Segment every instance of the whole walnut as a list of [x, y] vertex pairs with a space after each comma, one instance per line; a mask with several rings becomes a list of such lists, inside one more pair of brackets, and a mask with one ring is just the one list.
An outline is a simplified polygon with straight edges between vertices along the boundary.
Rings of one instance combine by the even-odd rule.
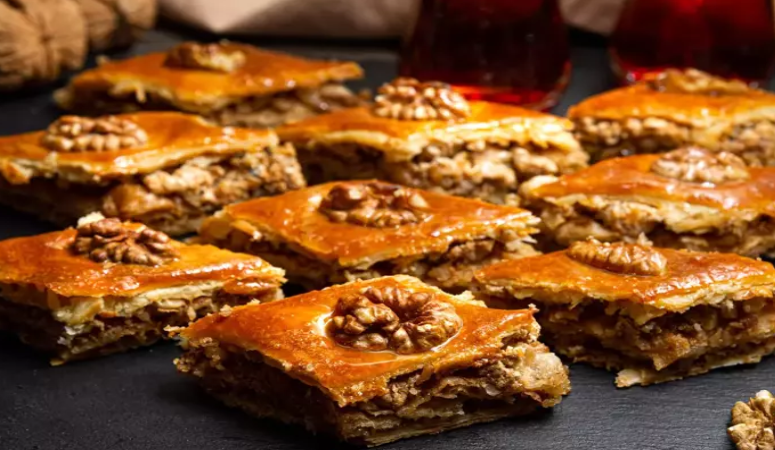
[[155, 23], [157, 12], [157, 0], [75, 0], [80, 6], [86, 21], [89, 46], [92, 51], [101, 51], [129, 46], [141, 36], [143, 32], [153, 27]]
[[0, 90], [11, 90], [26, 86], [46, 83], [56, 80], [63, 71], [82, 68], [87, 51], [86, 38], [86, 23], [79, 6], [74, 0], [0, 0]]

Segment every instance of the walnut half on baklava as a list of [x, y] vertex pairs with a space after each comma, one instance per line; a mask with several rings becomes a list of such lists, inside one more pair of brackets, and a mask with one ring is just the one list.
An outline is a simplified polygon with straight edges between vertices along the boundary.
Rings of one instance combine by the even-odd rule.
[[486, 102], [468, 102], [448, 85], [434, 82], [423, 83], [410, 79], [398, 79], [381, 88], [374, 106], [346, 109], [319, 116], [277, 129], [282, 141], [293, 143], [297, 148], [300, 162], [310, 184], [339, 180], [376, 178], [408, 186], [499, 203], [504, 203], [514, 199], [519, 184], [536, 175], [552, 175], [569, 173], [586, 166], [588, 158], [571, 134], [571, 123], [565, 119], [516, 107]]
[[528, 304], [536, 304], [540, 311], [537, 317], [547, 342], [553, 350], [572, 359], [619, 371], [616, 382], [619, 387], [657, 383], [703, 373], [716, 368], [760, 361], [762, 357], [775, 351], [775, 268], [769, 263], [731, 254], [706, 253], [656, 248], [644, 245], [623, 243], [606, 243], [591, 240], [575, 242], [568, 250], [489, 266], [476, 274], [474, 294], [492, 306], [520, 308]]
[[272, 127], [339, 108], [358, 105], [363, 102], [341, 83], [345, 80], [362, 77], [362, 69], [353, 62], [318, 61], [262, 50], [249, 45], [225, 42], [206, 44], [187, 42], [165, 51], [117, 61], [109, 61], [75, 76], [69, 85], [56, 93], [55, 98], [62, 108], [79, 113], [92, 115], [131, 112], [141, 110], [173, 110], [201, 115], [223, 125], [255, 127]]
[[697, 148], [685, 148], [659, 155], [640, 155], [603, 161], [577, 173], [560, 177], [537, 177], [521, 187], [523, 204], [541, 218], [542, 236], [549, 241], [546, 248], [557, 245], [564, 246], [591, 237], [604, 241], [634, 241], [643, 235], [659, 247], [682, 248], [700, 251], [723, 251], [753, 257], [773, 254], [775, 248], [775, 168], [748, 168], [738, 156], [726, 152], [716, 153]]
[[52, 364], [104, 355], [154, 343], [162, 337], [165, 325], [182, 326], [197, 318], [227, 306], [234, 306], [254, 301], [271, 301], [282, 298], [283, 271], [254, 256], [233, 253], [210, 246], [186, 245], [172, 240], [166, 235], [142, 225], [94, 215], [84, 218], [76, 229], [0, 241], [0, 329], [16, 333], [24, 343], [54, 355]]
[[198, 377], [207, 391], [231, 406], [238, 407], [255, 416], [273, 418], [288, 423], [303, 425], [311, 431], [328, 433], [350, 443], [374, 446], [401, 439], [524, 414], [556, 405], [570, 390], [567, 369], [537, 338], [540, 330], [530, 310], [510, 311], [489, 309], [469, 296], [451, 296], [405, 275], [351, 283], [270, 303], [240, 307], [199, 320], [181, 332], [184, 354], [175, 362], [180, 372]]
[[202, 240], [228, 249], [255, 254], [286, 270], [289, 280], [313, 289], [347, 281], [399, 274], [413, 275], [431, 284], [456, 292], [465, 289], [475, 269], [494, 262], [535, 254], [530, 235], [536, 232], [537, 219], [525, 210], [424, 191], [377, 181], [351, 181], [324, 184], [273, 197], [258, 199], [230, 206], [204, 222], [199, 234]]
[[161, 231], [175, 235], [193, 232], [204, 218], [227, 204], [259, 196], [276, 194], [306, 186], [292, 146], [279, 144], [277, 136], [270, 131], [215, 126], [198, 116], [169, 112], [147, 112], [95, 118], [64, 116], [53, 123], [47, 130], [0, 138], [0, 202], [64, 226], [73, 225], [78, 218], [97, 210], [106, 216], [141, 222]]
[[594, 160], [644, 153], [664, 152], [685, 145], [699, 145], [715, 152], [730, 151], [752, 165], [775, 165], [775, 94], [751, 88], [741, 82], [715, 77], [695, 69], [679, 70], [672, 69], [660, 74], [648, 74], [642, 81], [631, 86], [615, 89], [589, 98], [570, 108], [568, 116], [575, 124], [576, 136]]

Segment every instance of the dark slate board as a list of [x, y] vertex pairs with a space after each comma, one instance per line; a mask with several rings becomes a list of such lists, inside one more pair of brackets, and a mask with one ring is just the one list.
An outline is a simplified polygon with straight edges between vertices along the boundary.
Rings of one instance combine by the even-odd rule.
[[[89, 449], [139, 450], [180, 449], [236, 450], [241, 449], [337, 449], [337, 444], [328, 438], [312, 436], [298, 428], [256, 419], [225, 407], [203, 394], [191, 380], [177, 375], [171, 362], [178, 352], [171, 343], [92, 361], [80, 362], [54, 368], [49, 366], [45, 357], [22, 346], [12, 336], [4, 335], [0, 337], [0, 449], [78, 450]], [[577, 364], [570, 368], [574, 392], [552, 411], [532, 418], [479, 425], [434, 436], [417, 438], [388, 445], [384, 449], [440, 449], [463, 448], [471, 450], [522, 449], [733, 449], [725, 433], [732, 405], [762, 389], [775, 389], [775, 358], [769, 358], [759, 365], [720, 370], [704, 376], [646, 388], [615, 389], [611, 373]], [[382, 45], [359, 44], [258, 41], [261, 45], [312, 56], [356, 59], [367, 69], [368, 79], [355, 87], [375, 87], [395, 74], [395, 52]], [[556, 113], [562, 114], [567, 106], [612, 85], [603, 41], [574, 33], [573, 63], [574, 69], [571, 85]], [[0, 136], [43, 128], [58, 115], [50, 100], [50, 91], [0, 97]], [[0, 238], [36, 234], [53, 228], [22, 214], [0, 209]], [[133, 51], [139, 53], [165, 48], [179, 38], [178, 34], [155, 32]]]

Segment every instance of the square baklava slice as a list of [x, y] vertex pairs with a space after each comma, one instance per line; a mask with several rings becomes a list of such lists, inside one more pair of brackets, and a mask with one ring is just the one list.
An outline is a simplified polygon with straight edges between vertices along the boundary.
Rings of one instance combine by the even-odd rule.
[[375, 105], [341, 110], [282, 127], [277, 130], [281, 140], [295, 144], [306, 177], [311, 184], [339, 180], [376, 178], [405, 185], [454, 195], [477, 198], [496, 203], [505, 203], [514, 200], [519, 184], [537, 175], [555, 175], [573, 172], [586, 166], [588, 157], [572, 136], [571, 123], [565, 119], [508, 105], [476, 101], [469, 102], [447, 85], [435, 82], [421, 83], [415, 80], [400, 78], [380, 88]]
[[207, 44], [187, 42], [163, 52], [153, 53], [127, 59], [105, 62], [94, 69], [85, 71], [73, 78], [69, 85], [55, 94], [55, 99], [62, 108], [78, 113], [91, 115], [131, 112], [141, 110], [172, 110], [201, 115], [222, 125], [257, 127], [272, 127], [332, 110], [361, 104], [362, 100], [343, 85], [343, 81], [362, 77], [362, 70], [356, 63], [314, 60], [263, 50], [249, 45], [226, 42]]
[[748, 87], [742, 82], [715, 77], [695, 69], [679, 70], [671, 69], [659, 74], [647, 74], [641, 82], [593, 96], [570, 108], [568, 116], [575, 124], [576, 135], [584, 148], [595, 160], [641, 153], [659, 153], [686, 145], [698, 145], [716, 152], [732, 152], [752, 165], [775, 165], [775, 94]]
[[603, 161], [577, 173], [560, 177], [537, 177], [522, 186], [523, 204], [541, 218], [542, 244], [546, 250], [591, 237], [604, 241], [637, 241], [642, 235], [659, 247], [682, 248], [700, 251], [722, 251], [754, 257], [775, 254], [775, 167], [747, 167], [740, 158], [729, 152], [714, 153], [705, 149], [688, 147], [661, 154], [639, 155]]
[[704, 373], [716, 368], [755, 362], [775, 351], [775, 268], [769, 263], [732, 254], [691, 252], [686, 250], [661, 249], [642, 244], [610, 243], [589, 240], [574, 243], [568, 250], [492, 265], [477, 273], [474, 293], [491, 306], [517, 308], [534, 303], [540, 310], [538, 317], [546, 341], [553, 350], [571, 359], [618, 371], [616, 386], [647, 385]]
[[255, 254], [286, 270], [289, 280], [309, 288], [318, 288], [347, 281], [399, 274], [416, 276], [431, 284], [456, 292], [466, 288], [475, 269], [494, 262], [535, 254], [530, 235], [536, 232], [537, 219], [525, 210], [419, 190], [373, 180], [330, 183], [230, 206], [204, 222], [199, 234], [202, 240], [231, 250]]
[[529, 413], [556, 405], [570, 390], [567, 369], [538, 339], [540, 328], [533, 318], [534, 310], [491, 310], [468, 295], [452, 296], [408, 276], [394, 276], [340, 285], [275, 302], [238, 307], [201, 319], [180, 332], [184, 354], [175, 362], [180, 372], [197, 377], [206, 390], [214, 396], [253, 415], [305, 426], [310, 431], [331, 434], [346, 442], [374, 446], [401, 439]]
[[175, 235], [193, 232], [204, 218], [227, 204], [263, 195], [271, 195], [306, 186], [293, 147], [278, 142], [277, 136], [270, 131], [215, 126], [198, 116], [169, 112], [145, 112], [141, 113], [93, 118], [65, 116], [52, 123], [47, 130], [0, 138], [0, 202], [63, 226], [72, 226], [79, 217], [97, 211], [107, 216], [142, 222], [158, 230]]
[[162, 337], [164, 326], [180, 326], [223, 307], [255, 302], [271, 301], [282, 298], [283, 271], [254, 256], [234, 253], [211, 246], [187, 245], [172, 240], [165, 234], [142, 225], [94, 215], [83, 218], [78, 227], [40, 235], [11, 239], [0, 242], [0, 329], [16, 333], [23, 342], [53, 355], [52, 364], [104, 355], [154, 343]]

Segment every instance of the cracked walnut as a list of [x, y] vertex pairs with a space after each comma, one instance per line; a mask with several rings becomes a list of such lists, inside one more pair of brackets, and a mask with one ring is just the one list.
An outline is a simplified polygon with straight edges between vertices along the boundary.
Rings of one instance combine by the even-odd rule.
[[464, 97], [452, 89], [450, 85], [440, 82], [421, 82], [412, 78], [398, 78], [379, 88], [375, 101], [373, 112], [378, 116], [402, 120], [449, 120], [468, 117], [470, 113], [470, 108]]
[[132, 121], [114, 116], [106, 116], [95, 118], [91, 118], [76, 116], [63, 116], [51, 124], [41, 138], [41, 145], [55, 151], [63, 152], [104, 151], [111, 151], [142, 146], [147, 143], [148, 137], [144, 130]]
[[424, 210], [428, 208], [428, 204], [420, 194], [407, 188], [396, 185], [376, 182], [371, 183], [350, 185], [342, 183], [334, 186], [320, 203], [319, 210], [335, 222], [348, 222], [356, 225], [380, 228], [395, 227], [410, 224], [418, 223], [424, 220], [427, 214]]
[[369, 286], [361, 292], [343, 297], [338, 302], [329, 325], [331, 334], [338, 344], [366, 351], [378, 351], [390, 349], [400, 354], [412, 354], [426, 351], [445, 343], [461, 329], [462, 321], [451, 304], [441, 301], [432, 293], [425, 292], [415, 293], [405, 289], [390, 287], [376, 289]]
[[769, 391], [761, 391], [747, 402], [737, 402], [732, 409], [732, 426], [728, 428], [728, 434], [740, 450], [775, 450], [775, 398]]
[[742, 159], [731, 153], [726, 152], [714, 153], [697, 147], [688, 147], [666, 153], [652, 164], [651, 171], [662, 176], [688, 182], [719, 184], [727, 182], [741, 181], [750, 178], [746, 164]]
[[136, 228], [115, 218], [102, 218], [78, 224], [76, 237], [72, 244], [73, 251], [79, 255], [86, 255], [95, 262], [109, 262], [155, 266], [175, 257], [177, 253], [171, 244], [171, 239], [164, 233], [142, 226]]
[[603, 243], [591, 238], [585, 241], [574, 242], [567, 251], [569, 257], [586, 265], [616, 273], [634, 275], [662, 275], [666, 270], [667, 259], [655, 249], [647, 245], [620, 242], [614, 243]]
[[194, 42], [186, 42], [173, 47], [168, 53], [164, 64], [171, 67], [177, 67], [193, 69], [198, 69], [229, 73], [234, 71], [244, 65], [246, 57], [242, 51], [229, 49], [221, 43], [206, 44], [202, 44]]
[[751, 90], [745, 83], [737, 80], [730, 80], [719, 77], [713, 76], [705, 72], [695, 69], [677, 70], [679, 69], [669, 69], [647, 81], [650, 88], [656, 91], [671, 93], [696, 94], [713, 96], [726, 95], [737, 95], [744, 94]]

